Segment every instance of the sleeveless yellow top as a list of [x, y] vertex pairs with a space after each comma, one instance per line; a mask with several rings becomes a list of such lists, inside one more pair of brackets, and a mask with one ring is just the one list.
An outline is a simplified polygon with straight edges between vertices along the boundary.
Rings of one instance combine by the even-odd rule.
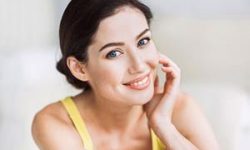
[[[83, 143], [84, 143], [84, 148], [87, 150], [94, 150], [94, 146], [84, 121], [80, 115], [80, 114], [74, 102], [71, 97], [67, 97], [63, 100], [61, 100], [61, 101], [72, 121], [81, 138]], [[155, 134], [153, 131], [154, 130], [151, 130], [152, 148], [152, 150], [164, 150], [164, 146], [165, 147], [160, 140]]]

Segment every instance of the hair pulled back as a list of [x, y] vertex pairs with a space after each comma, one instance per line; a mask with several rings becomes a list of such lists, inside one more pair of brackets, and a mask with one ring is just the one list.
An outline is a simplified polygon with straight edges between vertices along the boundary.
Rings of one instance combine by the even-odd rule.
[[83, 89], [87, 90], [90, 89], [90, 85], [86, 82], [80, 80], [74, 77], [67, 65], [67, 57], [72, 56], [78, 60], [84, 63], [88, 63], [88, 54], [87, 50], [89, 45], [91, 44], [93, 35], [95, 34], [101, 21], [106, 18], [115, 14], [117, 9], [123, 6], [130, 6], [139, 9], [144, 15], [149, 25], [152, 17], [151, 10], [146, 5], [142, 3], [137, 0], [71, 0], [64, 12], [61, 20], [59, 32], [60, 48], [61, 48], [62, 58], [58, 61], [56, 66], [57, 70], [66, 76], [67, 81], [75, 87], [79, 89]]

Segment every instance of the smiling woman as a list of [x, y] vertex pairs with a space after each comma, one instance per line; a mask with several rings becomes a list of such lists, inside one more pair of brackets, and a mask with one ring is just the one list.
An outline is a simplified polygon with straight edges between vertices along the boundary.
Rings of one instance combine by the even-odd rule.
[[[60, 41], [62, 53], [62, 57], [57, 65], [57, 69], [66, 76], [67, 80], [75, 87], [84, 90], [76, 96], [70, 96], [55, 103], [50, 104], [37, 113], [34, 119], [32, 129], [33, 137], [39, 148], [48, 150], [85, 149], [90, 150], [97, 149], [108, 150], [112, 149], [137, 150], [156, 150], [171, 149], [178, 150], [191, 149], [214, 150], [218, 148], [212, 132], [206, 120], [201, 113], [191, 97], [183, 93], [179, 90], [180, 78], [180, 70], [178, 66], [166, 56], [158, 52], [151, 36], [150, 27], [150, 21], [152, 17], [150, 9], [142, 3], [136, 0], [72, 0], [66, 9], [62, 18], [60, 29]], [[159, 87], [157, 74], [156, 70], [158, 65], [162, 65], [161, 69], [166, 77], [164, 88]]]

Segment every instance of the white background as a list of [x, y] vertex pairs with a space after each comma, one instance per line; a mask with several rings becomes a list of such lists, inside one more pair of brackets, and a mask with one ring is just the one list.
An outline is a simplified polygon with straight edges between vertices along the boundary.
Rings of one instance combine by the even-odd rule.
[[[249, 81], [250, 72], [250, 0], [182, 0], [178, 1], [162, 0], [155, 1], [151, 0], [144, 0], [153, 10], [155, 17], [152, 24], [152, 30], [158, 49], [170, 57], [179, 65], [182, 70], [182, 88], [192, 94], [200, 104], [212, 125], [222, 149], [229, 150], [245, 150], [249, 149], [250, 136], [249, 117], [249, 106], [250, 80]], [[7, 150], [31, 150], [36, 149], [35, 145], [31, 137], [30, 129], [32, 118], [37, 111], [49, 103], [56, 101], [66, 96], [78, 92], [66, 83], [63, 76], [58, 73], [55, 69], [55, 62], [60, 56], [60, 51], [58, 41], [58, 28], [61, 15], [68, 1], [64, 0], [0, 0], [0, 149]]]

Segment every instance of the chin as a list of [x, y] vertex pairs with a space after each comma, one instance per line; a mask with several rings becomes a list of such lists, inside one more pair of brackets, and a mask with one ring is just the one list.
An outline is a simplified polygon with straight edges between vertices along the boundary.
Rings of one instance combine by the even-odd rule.
[[143, 105], [147, 103], [152, 99], [154, 91], [154, 88], [150, 86], [150, 87], [147, 88], [149, 89], [142, 91], [132, 92], [128, 94], [127, 93], [126, 99], [129, 99], [127, 100], [131, 103], [129, 104], [136, 105]]

